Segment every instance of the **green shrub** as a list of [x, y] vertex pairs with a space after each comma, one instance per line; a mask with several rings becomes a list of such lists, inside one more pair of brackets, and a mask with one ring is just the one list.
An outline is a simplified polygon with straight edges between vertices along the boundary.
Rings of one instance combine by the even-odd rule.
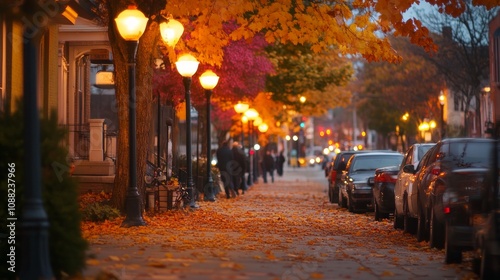
[[[41, 156], [41, 183], [43, 205], [48, 218], [49, 226], [48, 232], [49, 236], [48, 245], [50, 261], [54, 276], [59, 279], [64, 275], [77, 275], [85, 266], [85, 254], [88, 244], [82, 236], [80, 226], [81, 218], [78, 201], [77, 182], [69, 176], [69, 166], [67, 160], [68, 151], [62, 144], [66, 139], [67, 132], [58, 126], [56, 114], [54, 112], [50, 118], [41, 120], [40, 130]], [[7, 187], [8, 175], [8, 163], [15, 163], [15, 198], [16, 202], [15, 217], [17, 218], [15, 247], [16, 251], [16, 271], [15, 275], [7, 270], [6, 254], [2, 253], [0, 257], [0, 279], [14, 279], [18, 277], [22, 245], [21, 232], [22, 217], [26, 176], [30, 176], [30, 170], [26, 170], [24, 165], [23, 128], [23, 118], [21, 110], [10, 115], [0, 114], [0, 153], [0, 191], [0, 220], [7, 221], [7, 203], [8, 191]], [[0, 252], [7, 252], [7, 248], [12, 245], [2, 241], [0, 245]], [[5, 223], [0, 224], [0, 233], [9, 233]]]
[[86, 221], [101, 222], [107, 220], [111, 220], [116, 218], [120, 216], [120, 213], [118, 209], [114, 208], [109, 205], [97, 202], [87, 205], [82, 211], [82, 219]]

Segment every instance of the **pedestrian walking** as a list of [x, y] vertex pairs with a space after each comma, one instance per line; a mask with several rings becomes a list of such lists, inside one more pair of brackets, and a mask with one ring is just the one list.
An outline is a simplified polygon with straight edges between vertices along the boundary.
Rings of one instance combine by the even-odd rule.
[[279, 177], [280, 175], [280, 178], [283, 174], [283, 169], [285, 161], [285, 158], [283, 154], [283, 150], [282, 152], [281, 150], [277, 158], [276, 159], [276, 170]]
[[264, 183], [267, 183], [267, 173], [268, 175], [268, 172], [271, 177], [271, 181], [274, 182], [274, 181], [275, 159], [270, 150], [267, 150], [265, 155], [264, 156], [262, 164], [263, 173], [263, 177]]
[[224, 185], [225, 194], [228, 199], [232, 197], [236, 197], [236, 193], [234, 189], [233, 176], [232, 171], [233, 173], [233, 168], [234, 160], [233, 153], [230, 147], [232, 141], [230, 139], [223, 142], [221, 146], [217, 149], [216, 153], [217, 159], [217, 166], [220, 172], [221, 178]]
[[236, 163], [233, 169], [234, 173], [233, 175], [234, 185], [235, 191], [238, 193], [240, 189], [243, 195], [247, 189], [245, 178], [245, 174], [247, 167], [247, 160], [244, 152], [241, 145], [237, 142], [234, 142], [232, 147], [233, 157]]

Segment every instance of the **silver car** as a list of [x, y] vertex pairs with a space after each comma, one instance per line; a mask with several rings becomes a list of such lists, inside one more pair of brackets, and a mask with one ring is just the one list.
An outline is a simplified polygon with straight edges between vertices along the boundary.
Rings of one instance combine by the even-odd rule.
[[409, 173], [403, 171], [404, 166], [411, 164], [416, 168], [419, 162], [423, 156], [429, 149], [435, 145], [435, 143], [416, 143], [409, 147], [405, 155], [398, 174], [394, 190], [395, 199], [394, 222], [394, 229], [404, 229], [404, 232], [415, 233], [416, 229], [416, 221], [413, 221], [411, 213], [417, 213], [417, 209], [412, 209], [412, 205], [407, 202], [411, 201], [408, 197], [416, 193], [413, 189], [413, 183], [415, 174]]

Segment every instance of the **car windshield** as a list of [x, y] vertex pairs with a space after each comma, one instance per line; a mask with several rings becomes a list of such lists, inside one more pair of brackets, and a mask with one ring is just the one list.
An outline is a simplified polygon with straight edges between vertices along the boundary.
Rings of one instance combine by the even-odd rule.
[[373, 156], [368, 156], [358, 157], [354, 159], [352, 168], [350, 169], [354, 172], [361, 171], [366, 171], [375, 170], [378, 168], [390, 166], [399, 166], [401, 163], [402, 155], [375, 155]]
[[440, 155], [442, 161], [452, 161], [456, 167], [462, 167], [479, 166], [488, 167], [490, 163], [492, 151], [492, 147], [491, 143], [487, 142], [459, 142], [457, 143], [450, 143], [448, 146], [448, 152], [445, 152]]
[[417, 152], [418, 161], [420, 161], [426, 152], [431, 148], [433, 147], [430, 145], [423, 145], [418, 147], [418, 154]]

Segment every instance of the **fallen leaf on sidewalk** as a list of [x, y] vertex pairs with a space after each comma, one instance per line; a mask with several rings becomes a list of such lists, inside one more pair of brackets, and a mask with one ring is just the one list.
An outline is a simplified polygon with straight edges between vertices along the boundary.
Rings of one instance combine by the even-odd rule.
[[86, 262], [87, 265], [92, 265], [96, 266], [100, 264], [99, 260], [93, 259], [87, 259]]
[[166, 268], [166, 264], [165, 263], [155, 262], [149, 262], [147, 265], [151, 267], [160, 268]]
[[323, 273], [314, 272], [316, 273], [311, 273], [310, 276], [312, 279], [323, 279], [324, 277]]

